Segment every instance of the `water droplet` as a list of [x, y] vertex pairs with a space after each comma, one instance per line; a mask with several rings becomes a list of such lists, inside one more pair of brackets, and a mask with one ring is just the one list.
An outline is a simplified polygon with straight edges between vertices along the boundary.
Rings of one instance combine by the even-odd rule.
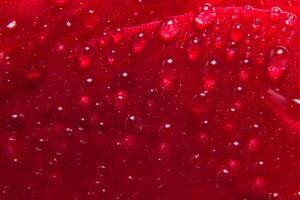
[[131, 151], [134, 150], [137, 145], [137, 140], [136, 136], [128, 134], [129, 135], [125, 135], [121, 140], [120, 144], [122, 145], [123, 149], [127, 151]]
[[144, 33], [138, 33], [135, 37], [134, 35], [134, 39], [132, 45], [132, 49], [135, 54], [139, 54], [140, 53], [144, 50], [148, 43], [148, 42], [145, 37]]
[[208, 92], [207, 91], [203, 91], [196, 94], [192, 97], [190, 104], [190, 108], [193, 113], [197, 115], [203, 115], [208, 109], [210, 105], [210, 101]]
[[92, 10], [89, 10], [89, 12], [87, 16], [86, 16], [84, 20], [84, 24], [85, 28], [93, 30], [91, 29], [93, 29], [99, 24], [100, 20], [99, 16]]
[[121, 71], [123, 72], [119, 73], [117, 80], [117, 86], [127, 91], [131, 89], [132, 88], [134, 83], [134, 79], [128, 71]]
[[162, 61], [162, 65], [160, 73], [160, 83], [162, 88], [165, 89], [169, 89], [172, 87], [177, 76], [176, 73], [177, 71], [175, 66], [175, 59], [172, 57], [168, 57]]
[[234, 24], [230, 32], [230, 36], [232, 40], [232, 41], [237, 42], [241, 40], [244, 36], [243, 28], [241, 24]]
[[214, 12], [215, 11], [215, 7], [211, 4], [210, 3], [206, 3], [202, 5], [199, 9], [199, 11], [208, 12]]
[[285, 21], [286, 26], [291, 28], [295, 26], [297, 23], [297, 16], [295, 14], [289, 13], [287, 16], [286, 20]]
[[119, 28], [112, 34], [112, 38], [113, 42], [117, 45], [120, 44], [123, 39], [124, 35], [124, 34], [120, 28]]
[[128, 115], [126, 120], [125, 121], [125, 126], [126, 130], [130, 131], [134, 133], [139, 133], [141, 132], [143, 128], [143, 124], [142, 120], [139, 116], [133, 115]]
[[128, 100], [128, 93], [126, 91], [122, 90], [121, 90], [117, 92], [115, 98], [115, 107], [119, 110], [123, 109], [126, 104]]
[[162, 40], [167, 42], [173, 40], [178, 33], [179, 31], [178, 21], [175, 19], [166, 19], [168, 20], [164, 20], [161, 24], [158, 31], [159, 36]]
[[24, 126], [25, 122], [25, 121], [24, 117], [25, 118], [24, 114], [15, 112], [11, 114], [6, 118], [5, 123], [5, 125], [8, 130], [11, 130], [16, 131], [20, 129]]
[[229, 60], [233, 60], [236, 55], [237, 52], [236, 49], [232, 48], [227, 48], [226, 51], [226, 59]]
[[289, 54], [288, 50], [284, 47], [280, 46], [276, 46], [278, 47], [273, 48], [270, 53], [270, 56], [268, 68], [268, 75], [270, 79], [275, 81], [279, 80], [287, 69], [289, 64]]
[[81, 69], [85, 69], [89, 68], [92, 62], [91, 52], [90, 52], [91, 50], [89, 46], [85, 46], [83, 50], [79, 56], [79, 65]]
[[193, 62], [194, 61], [198, 59], [200, 55], [201, 51], [201, 42], [199, 38], [195, 38], [193, 39], [192, 39], [188, 45], [187, 50], [187, 55], [189, 60]]
[[269, 16], [271, 20], [275, 22], [280, 20], [282, 13], [282, 12], [281, 8], [277, 7], [272, 7], [270, 11], [270, 12]]
[[261, 28], [262, 23], [260, 18], [258, 18], [254, 19], [254, 21], [252, 23], [252, 27], [253, 31], [259, 31]]
[[172, 138], [174, 135], [174, 129], [171, 123], [167, 122], [163, 122], [165, 123], [162, 123], [159, 129], [159, 134], [160, 138], [165, 139], [163, 140], [168, 140]]
[[209, 91], [215, 88], [216, 80], [218, 76], [219, 72], [220, 74], [220, 69], [218, 61], [214, 58], [213, 58], [209, 60], [208, 60], [205, 65], [204, 69], [203, 82], [203, 89]]
[[196, 29], [202, 30], [206, 29], [212, 24], [216, 17], [216, 13], [211, 11], [203, 11], [199, 13], [195, 16], [194, 20], [195, 26], [198, 28]]
[[252, 14], [254, 8], [250, 5], [245, 5], [243, 13], [245, 19], [249, 19]]
[[6, 25], [7, 29], [13, 29], [17, 26], [17, 22], [14, 20], [10, 22]]

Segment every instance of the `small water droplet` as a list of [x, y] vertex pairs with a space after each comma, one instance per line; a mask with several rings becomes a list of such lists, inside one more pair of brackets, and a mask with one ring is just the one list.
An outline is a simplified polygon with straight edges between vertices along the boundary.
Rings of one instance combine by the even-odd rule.
[[254, 21], [252, 23], [252, 27], [253, 31], [259, 31], [261, 28], [262, 23], [260, 18], [258, 18], [254, 19]]
[[297, 23], [297, 16], [295, 14], [289, 13], [287, 16], [286, 20], [285, 21], [286, 26], [290, 28], [294, 27]]
[[139, 116], [133, 115], [128, 115], [126, 120], [125, 123], [125, 127], [128, 131], [132, 131], [134, 133], [139, 133], [141, 132], [143, 128], [143, 124], [142, 120]]
[[179, 31], [178, 21], [175, 19], [166, 19], [168, 20], [164, 20], [161, 24], [158, 31], [159, 36], [162, 40], [167, 42], [173, 40], [178, 33]]
[[207, 29], [214, 21], [216, 17], [216, 13], [209, 10], [210, 11], [203, 11], [197, 14], [194, 19], [195, 27], [196, 25], [197, 29], [202, 30]]
[[131, 89], [132, 88], [134, 83], [134, 79], [128, 71], [121, 71], [123, 72], [119, 73], [117, 80], [117, 86], [127, 91]]
[[86, 46], [83, 50], [79, 56], [79, 65], [81, 69], [85, 69], [89, 68], [92, 62], [92, 59], [90, 51], [90, 47], [88, 46]]
[[148, 43], [148, 42], [145, 37], [145, 34], [143, 33], [138, 33], [135, 37], [134, 35], [134, 39], [132, 43], [132, 49], [135, 54], [139, 54], [140, 53], [144, 50]]
[[234, 24], [230, 32], [230, 36], [232, 40], [232, 41], [237, 42], [241, 40], [244, 36], [243, 28], [241, 24]]
[[171, 123], [167, 122], [165, 122], [161, 124], [159, 130], [159, 135], [161, 139], [167, 140], [171, 139], [174, 135], [174, 128]]
[[254, 9], [251, 5], [245, 5], [243, 14], [245, 19], [249, 19], [252, 14], [252, 13]]
[[234, 48], [229, 47], [229, 48], [226, 49], [226, 59], [230, 61], [234, 59], [237, 53], [237, 50]]
[[84, 24], [85, 28], [92, 30], [93, 29], [99, 24], [100, 20], [99, 16], [92, 10], [89, 10], [89, 12], [87, 16], [86, 16], [84, 20]]
[[203, 79], [203, 89], [209, 91], [215, 88], [216, 80], [220, 71], [220, 67], [218, 61], [214, 58], [211, 59], [207, 61], [203, 70], [204, 70]]
[[162, 88], [165, 89], [169, 89], [172, 87], [177, 76], [176, 73], [177, 71], [175, 65], [175, 59], [172, 57], [168, 57], [162, 61], [162, 65], [160, 73], [160, 83]]
[[122, 90], [121, 90], [117, 92], [115, 98], [115, 106], [118, 110], [123, 109], [126, 104], [128, 100], [128, 93], [126, 91]]
[[7, 29], [13, 29], [17, 26], [17, 22], [14, 20], [10, 22], [6, 25]]
[[209, 95], [207, 91], [203, 91], [203, 92], [196, 93], [192, 98], [190, 104], [190, 108], [193, 113], [197, 115], [203, 115], [208, 109], [210, 105], [209, 103], [210, 101]]
[[199, 38], [195, 38], [191, 40], [187, 47], [187, 54], [188, 58], [191, 62], [196, 61], [199, 57], [201, 53], [201, 42]]
[[277, 7], [273, 7], [270, 9], [270, 13], [269, 16], [271, 20], [275, 22], [280, 20], [282, 13], [282, 12], [281, 8]]
[[123, 39], [124, 35], [124, 34], [120, 28], [119, 28], [115, 30], [117, 31], [112, 34], [112, 38], [113, 42], [117, 45], [120, 44]]
[[7, 117], [5, 121], [5, 125], [8, 130], [11, 130], [16, 131], [20, 129], [24, 126], [25, 121], [24, 117], [25, 118], [24, 114], [15, 112], [12, 113]]
[[287, 69], [289, 64], [289, 54], [288, 50], [284, 47], [280, 46], [276, 46], [278, 47], [273, 48], [270, 53], [270, 56], [268, 68], [268, 75], [270, 79], [275, 81], [279, 80]]
[[215, 11], [215, 7], [211, 4], [210, 3], [206, 3], [204, 4], [199, 8], [197, 9], [200, 11], [207, 12], [211, 11], [209, 12], [214, 12]]

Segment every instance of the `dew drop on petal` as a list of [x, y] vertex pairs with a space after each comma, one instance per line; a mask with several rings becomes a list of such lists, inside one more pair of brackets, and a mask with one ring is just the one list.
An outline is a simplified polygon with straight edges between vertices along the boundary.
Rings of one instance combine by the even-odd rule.
[[23, 127], [25, 122], [24, 119], [25, 118], [24, 114], [15, 112], [12, 113], [7, 117], [5, 121], [5, 125], [8, 130], [12, 130], [14, 131], [18, 130]]
[[159, 28], [158, 33], [159, 36], [162, 40], [167, 42], [173, 40], [178, 33], [179, 31], [178, 21], [175, 19], [167, 19], [162, 22]]
[[207, 28], [212, 24], [216, 17], [216, 13], [215, 12], [207, 11], [205, 12], [201, 12], [195, 16], [194, 21], [196, 28], [200, 30], [203, 30]]
[[173, 86], [175, 81], [177, 77], [177, 72], [175, 64], [175, 59], [172, 57], [167, 57], [162, 61], [160, 73], [160, 84], [163, 89], [169, 89]]
[[200, 39], [196, 38], [195, 38], [191, 40], [187, 47], [187, 55], [188, 59], [192, 62], [197, 60], [199, 57], [201, 53], [201, 44]]
[[10, 22], [5, 26], [9, 29], [13, 29], [17, 26], [17, 22], [14, 20]]
[[237, 42], [241, 40], [244, 36], [243, 28], [241, 24], [234, 24], [231, 30], [230, 31], [230, 36], [232, 40], [232, 41]]
[[147, 45], [148, 42], [145, 37], [144, 33], [138, 33], [134, 38], [132, 45], [132, 50], [135, 54], [139, 54], [140, 53], [144, 50]]
[[285, 21], [285, 25], [290, 28], [294, 27], [296, 25], [297, 21], [297, 16], [295, 14], [289, 13], [287, 16], [286, 20]]
[[245, 19], [251, 18], [249, 17], [251, 16], [254, 9], [251, 5], [245, 5], [243, 14]]
[[115, 106], [116, 108], [120, 110], [121, 109], [123, 109], [126, 104], [128, 100], [128, 93], [126, 91], [122, 90], [121, 90], [117, 92], [115, 96], [115, 102], [114, 100]]
[[280, 79], [285, 71], [286, 71], [289, 65], [289, 54], [288, 50], [284, 47], [280, 46], [277, 46], [271, 50], [270, 55], [268, 67], [268, 77], [272, 80], [276, 81]]
[[142, 131], [143, 127], [143, 122], [141, 118], [139, 116], [135, 115], [128, 115], [126, 120], [125, 121], [125, 128], [129, 131], [133, 132], [134, 133], [140, 133]]
[[134, 79], [131, 74], [127, 71], [123, 71], [119, 73], [117, 80], [117, 86], [125, 90], [129, 90], [133, 87], [134, 81]]
[[208, 109], [210, 104], [209, 103], [209, 95], [207, 91], [203, 91], [203, 92], [196, 93], [192, 98], [189, 105], [192, 112], [197, 115], [203, 115]]
[[211, 4], [210, 3], [206, 3], [202, 5], [198, 10], [204, 12], [214, 12], [215, 11], [215, 7]]
[[252, 27], [253, 31], [259, 31], [261, 29], [262, 23], [260, 18], [256, 18], [252, 23]]
[[269, 16], [271, 20], [275, 22], [280, 20], [282, 13], [282, 12], [281, 8], [277, 7], [272, 7], [270, 10]]
[[159, 130], [159, 135], [161, 139], [163, 139], [167, 140], [173, 137], [174, 135], [174, 128], [172, 124], [168, 122], [165, 122], [161, 124]]

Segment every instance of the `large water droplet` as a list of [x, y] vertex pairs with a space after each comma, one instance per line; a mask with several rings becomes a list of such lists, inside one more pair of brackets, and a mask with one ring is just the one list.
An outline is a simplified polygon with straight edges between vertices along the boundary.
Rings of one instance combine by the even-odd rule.
[[289, 64], [289, 54], [288, 50], [284, 47], [280, 46], [276, 46], [278, 47], [273, 48], [270, 53], [270, 56], [268, 68], [268, 77], [272, 80], [276, 81], [279, 80], [287, 69]]
[[178, 21], [175, 19], [168, 19], [164, 21], [163, 21], [160, 26], [158, 32], [160, 38], [164, 41], [169, 41], [173, 40], [178, 33], [179, 31]]

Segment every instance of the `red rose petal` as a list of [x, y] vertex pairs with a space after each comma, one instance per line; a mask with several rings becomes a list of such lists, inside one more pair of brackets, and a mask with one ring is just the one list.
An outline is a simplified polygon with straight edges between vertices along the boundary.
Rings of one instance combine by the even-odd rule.
[[[293, 15], [284, 12], [278, 18], [267, 11], [245, 8], [218, 8], [208, 7], [200, 9], [196, 15], [192, 13], [143, 24], [154, 19], [149, 13], [132, 21], [126, 18], [130, 12], [118, 15], [120, 7], [136, 9], [128, 0], [115, 9], [108, 6], [120, 1], [91, 1], [82, 5], [78, 2], [55, 0], [53, 9], [46, 10], [54, 17], [36, 21], [36, 25], [29, 25], [20, 18], [8, 20], [1, 36], [1, 101], [1, 168], [2, 178], [0, 182], [2, 199], [200, 199], [299, 199], [299, 139], [298, 94], [299, 86], [297, 61], [298, 49], [298, 25]], [[174, 7], [175, 12], [168, 7], [164, 10], [159, 6], [166, 5], [162, 2], [152, 5], [162, 13], [154, 15], [158, 18], [186, 10]], [[103, 27], [111, 24], [103, 21], [105, 16], [112, 21], [113, 26], [144, 23], [138, 26], [103, 32]], [[40, 8], [42, 2], [30, 1], [19, 6]], [[196, 4], [183, 2], [187, 10]], [[34, 17], [24, 11], [20, 16]], [[72, 8], [79, 8], [78, 13]], [[265, 3], [262, 7], [272, 5]], [[154, 8], [146, 6], [149, 11]], [[60, 7], [67, 10], [61, 12]]]

